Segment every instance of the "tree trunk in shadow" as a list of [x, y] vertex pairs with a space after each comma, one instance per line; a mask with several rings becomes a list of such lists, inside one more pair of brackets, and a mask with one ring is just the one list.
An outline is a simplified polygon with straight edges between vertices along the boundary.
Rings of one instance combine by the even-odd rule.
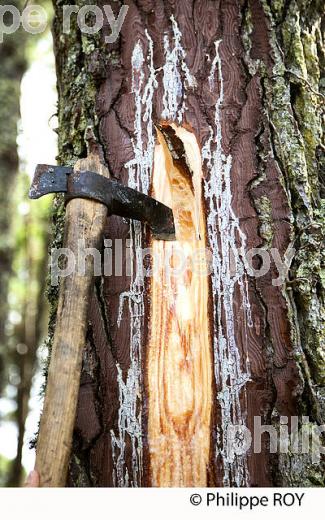
[[29, 226], [33, 225], [27, 217], [25, 224], [26, 229], [25, 242], [25, 250], [26, 268], [29, 274], [28, 281], [30, 288], [26, 293], [22, 315], [22, 320], [14, 332], [14, 337], [17, 347], [14, 354], [14, 362], [17, 367], [20, 381], [17, 387], [17, 395], [16, 399], [17, 407], [14, 416], [18, 431], [17, 442], [17, 454], [11, 465], [7, 483], [7, 487], [18, 487], [22, 485], [23, 473], [22, 459], [25, 433], [33, 378], [38, 367], [37, 350], [44, 336], [45, 322], [47, 315], [47, 304], [45, 295], [46, 285], [46, 276], [48, 265], [48, 258], [47, 254], [49, 238], [48, 233], [44, 238], [44, 254], [35, 259], [33, 255], [35, 245], [30, 239], [31, 235]]
[[[1, 64], [0, 75], [0, 93], [1, 97], [0, 112], [0, 234], [1, 238], [0, 247], [0, 394], [4, 388], [5, 376], [7, 341], [5, 331], [5, 327], [8, 309], [7, 305], [8, 283], [11, 270], [13, 247], [11, 232], [11, 224], [12, 214], [15, 210], [12, 205], [12, 197], [14, 190], [14, 185], [18, 169], [17, 138], [17, 127], [20, 116], [20, 83], [27, 66], [25, 52], [26, 33], [20, 30], [14, 34], [4, 36], [4, 40], [0, 45], [0, 60]], [[15, 0], [10, 4], [20, 9], [23, 3], [19, 0]]]

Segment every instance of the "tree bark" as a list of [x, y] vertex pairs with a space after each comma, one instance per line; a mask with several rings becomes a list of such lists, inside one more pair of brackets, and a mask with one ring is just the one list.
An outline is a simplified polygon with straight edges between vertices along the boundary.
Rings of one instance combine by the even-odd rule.
[[[69, 35], [62, 32], [62, 1], [55, 2], [54, 38], [59, 90], [59, 143], [61, 164], [71, 165], [87, 154], [84, 133], [90, 125], [104, 151], [107, 166], [116, 180], [173, 204], [180, 246], [195, 238], [210, 250], [211, 272], [194, 286], [192, 271], [174, 291], [164, 290], [161, 276], [139, 279], [137, 254], [141, 247], [155, 246], [145, 229], [136, 222], [109, 217], [104, 239], [119, 240], [125, 266], [129, 253], [132, 273], [98, 277], [89, 303], [88, 332], [85, 347], [68, 485], [76, 486], [275, 486], [324, 485], [323, 461], [313, 464], [311, 453], [295, 454], [292, 447], [271, 453], [267, 434], [262, 437], [261, 449], [240, 453], [241, 432], [246, 428], [254, 432], [254, 418], [283, 432], [286, 418], [294, 431], [294, 417], [298, 417], [299, 433], [324, 422], [324, 258], [322, 248], [324, 236], [324, 180], [322, 176], [321, 107], [325, 95], [320, 91], [324, 51], [321, 33], [321, 1], [209, 0], [142, 0], [124, 2], [130, 7], [116, 43], [104, 43], [109, 27], [94, 36], [81, 33], [73, 16]], [[253, 276], [244, 256], [255, 247], [266, 251], [271, 265], [263, 276]], [[283, 259], [292, 247], [296, 249], [289, 272], [279, 284], [278, 255]], [[50, 336], [55, 326], [57, 292], [54, 288], [49, 294], [53, 306]], [[59, 205], [55, 246], [60, 243], [63, 215]], [[233, 442], [229, 442], [230, 427], [242, 425]], [[258, 270], [265, 262], [256, 254], [253, 267]], [[112, 2], [113, 12], [118, 13], [122, 3]], [[176, 337], [171, 334], [174, 323], [179, 324]], [[303, 424], [302, 416], [308, 416], [311, 424]], [[113, 265], [118, 252], [113, 250]]]

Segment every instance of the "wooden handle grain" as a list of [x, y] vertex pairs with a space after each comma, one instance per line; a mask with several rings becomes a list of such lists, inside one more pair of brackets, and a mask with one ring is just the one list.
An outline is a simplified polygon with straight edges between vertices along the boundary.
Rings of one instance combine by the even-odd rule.
[[[85, 257], [84, 272], [76, 266], [72, 273], [61, 280], [55, 334], [51, 354], [44, 405], [37, 444], [36, 463], [35, 467], [40, 475], [40, 487], [64, 487], [66, 482], [79, 389], [82, 357], [86, 337], [88, 305], [94, 277], [93, 262], [93, 257], [89, 255]], [[107, 213], [107, 208], [98, 202], [82, 199], [73, 199], [67, 204], [64, 247], [68, 248], [70, 257], [78, 260], [78, 254], [83, 248], [83, 243], [86, 248], [99, 248], [102, 239]], [[92, 154], [86, 159], [79, 160], [74, 169], [94, 171], [108, 177], [110, 172], [99, 162], [98, 156]]]

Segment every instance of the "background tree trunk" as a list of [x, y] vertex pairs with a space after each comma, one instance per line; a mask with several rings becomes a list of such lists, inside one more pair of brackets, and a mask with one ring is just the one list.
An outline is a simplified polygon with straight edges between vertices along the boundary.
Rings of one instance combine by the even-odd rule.
[[[54, 35], [59, 97], [59, 144], [61, 164], [69, 165], [87, 154], [83, 135], [88, 126], [92, 126], [104, 151], [106, 162], [115, 179], [149, 193], [154, 179], [161, 173], [155, 169], [159, 128], [171, 161], [183, 171], [187, 168], [184, 154], [177, 155], [179, 126], [186, 130], [197, 146], [203, 177], [194, 190], [196, 203], [204, 207], [206, 242], [212, 253], [212, 273], [209, 279], [209, 314], [211, 395], [210, 452], [205, 476], [185, 475], [186, 459], [168, 463], [169, 440], [163, 427], [155, 433], [167, 447], [160, 455], [170, 467], [170, 477], [154, 467], [155, 450], [150, 423], [153, 393], [149, 383], [152, 372], [151, 290], [150, 279], [142, 286], [136, 274], [98, 278], [90, 305], [88, 334], [85, 349], [73, 448], [68, 485], [79, 486], [212, 485], [259, 486], [282, 485], [292, 486], [325, 485], [322, 463], [312, 465], [311, 454], [270, 453], [267, 436], [263, 436], [261, 453], [233, 454], [226, 449], [229, 424], [241, 424], [253, 431], [254, 417], [260, 417], [263, 424], [271, 424], [279, 431], [282, 417], [299, 416], [299, 430], [312, 427], [301, 424], [301, 415], [309, 416], [311, 424], [324, 424], [324, 258], [322, 249], [324, 226], [324, 180], [321, 176], [322, 156], [320, 107], [323, 101], [320, 73], [324, 57], [320, 21], [322, 2], [318, 1], [198, 0], [142, 0], [125, 2], [129, 7], [118, 41], [104, 44], [103, 37], [111, 32], [108, 27], [93, 37], [80, 32], [73, 16], [70, 35], [62, 33], [62, 5], [67, 2], [55, 1]], [[249, 276], [241, 252], [254, 248], [277, 249], [282, 260], [290, 245], [296, 249], [289, 273], [282, 286], [271, 283], [280, 276], [272, 256], [269, 272], [259, 277]], [[105, 239], [123, 239], [122, 251], [130, 250], [134, 268], [137, 248], [149, 245], [148, 236], [138, 224], [113, 217], [109, 218]], [[172, 434], [189, 458], [194, 447], [186, 444], [189, 424], [195, 420], [196, 408], [189, 409], [182, 425], [184, 435], [175, 430]], [[53, 289], [49, 295], [53, 306], [50, 332], [54, 330], [57, 292]], [[58, 205], [56, 245], [60, 243], [63, 213]], [[179, 390], [186, 382], [180, 367], [175, 373]], [[238, 268], [235, 274], [231, 271], [229, 254]], [[122, 3], [111, 2], [116, 15]], [[208, 383], [201, 394], [208, 396]]]
[[[27, 66], [25, 51], [26, 36], [24, 31], [19, 31], [14, 35], [7, 36], [0, 47], [0, 60], [1, 64], [0, 79], [0, 92], [2, 101], [0, 107], [0, 234], [1, 238], [0, 247], [0, 392], [2, 392], [5, 381], [5, 359], [8, 354], [7, 349], [7, 340], [5, 332], [5, 327], [8, 309], [8, 303], [7, 298], [9, 277], [10, 277], [13, 247], [11, 232], [11, 221], [13, 209], [12, 202], [15, 180], [18, 170], [17, 138], [18, 130], [17, 126], [20, 116], [19, 104], [20, 96], [20, 83]], [[21, 0], [14, 0], [12, 5], [20, 9], [22, 5]]]
[[[13, 405], [13, 411], [6, 412], [4, 406], [0, 418], [1, 427], [9, 423], [17, 426], [17, 452], [15, 458], [2, 470], [1, 481], [5, 486], [20, 486], [24, 475], [22, 457], [25, 432], [25, 424], [29, 409], [29, 401], [32, 384], [32, 380], [37, 363], [37, 349], [46, 331], [47, 311], [45, 292], [47, 269], [47, 248], [49, 244], [48, 222], [49, 214], [46, 200], [36, 207], [26, 208], [30, 179], [24, 170], [25, 166], [19, 163], [17, 138], [22, 132], [20, 117], [21, 81], [30, 63], [31, 52], [36, 41], [30, 41], [28, 33], [21, 27], [12, 34], [3, 35], [3, 41], [0, 45], [0, 192], [0, 397]], [[21, 12], [25, 6], [25, 0], [14, 0], [11, 4]], [[10, 24], [10, 13], [5, 23]]]

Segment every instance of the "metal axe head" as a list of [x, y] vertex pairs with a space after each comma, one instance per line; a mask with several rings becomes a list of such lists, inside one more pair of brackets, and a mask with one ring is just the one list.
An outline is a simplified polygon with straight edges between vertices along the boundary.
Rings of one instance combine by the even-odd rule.
[[87, 171], [75, 171], [70, 167], [37, 165], [34, 178], [29, 193], [30, 199], [36, 199], [50, 193], [65, 193], [68, 201], [74, 198], [85, 198], [99, 201], [107, 206], [109, 213], [147, 223], [156, 239], [167, 240], [175, 240], [175, 230], [173, 212], [169, 207], [146, 195], [96, 173]]

